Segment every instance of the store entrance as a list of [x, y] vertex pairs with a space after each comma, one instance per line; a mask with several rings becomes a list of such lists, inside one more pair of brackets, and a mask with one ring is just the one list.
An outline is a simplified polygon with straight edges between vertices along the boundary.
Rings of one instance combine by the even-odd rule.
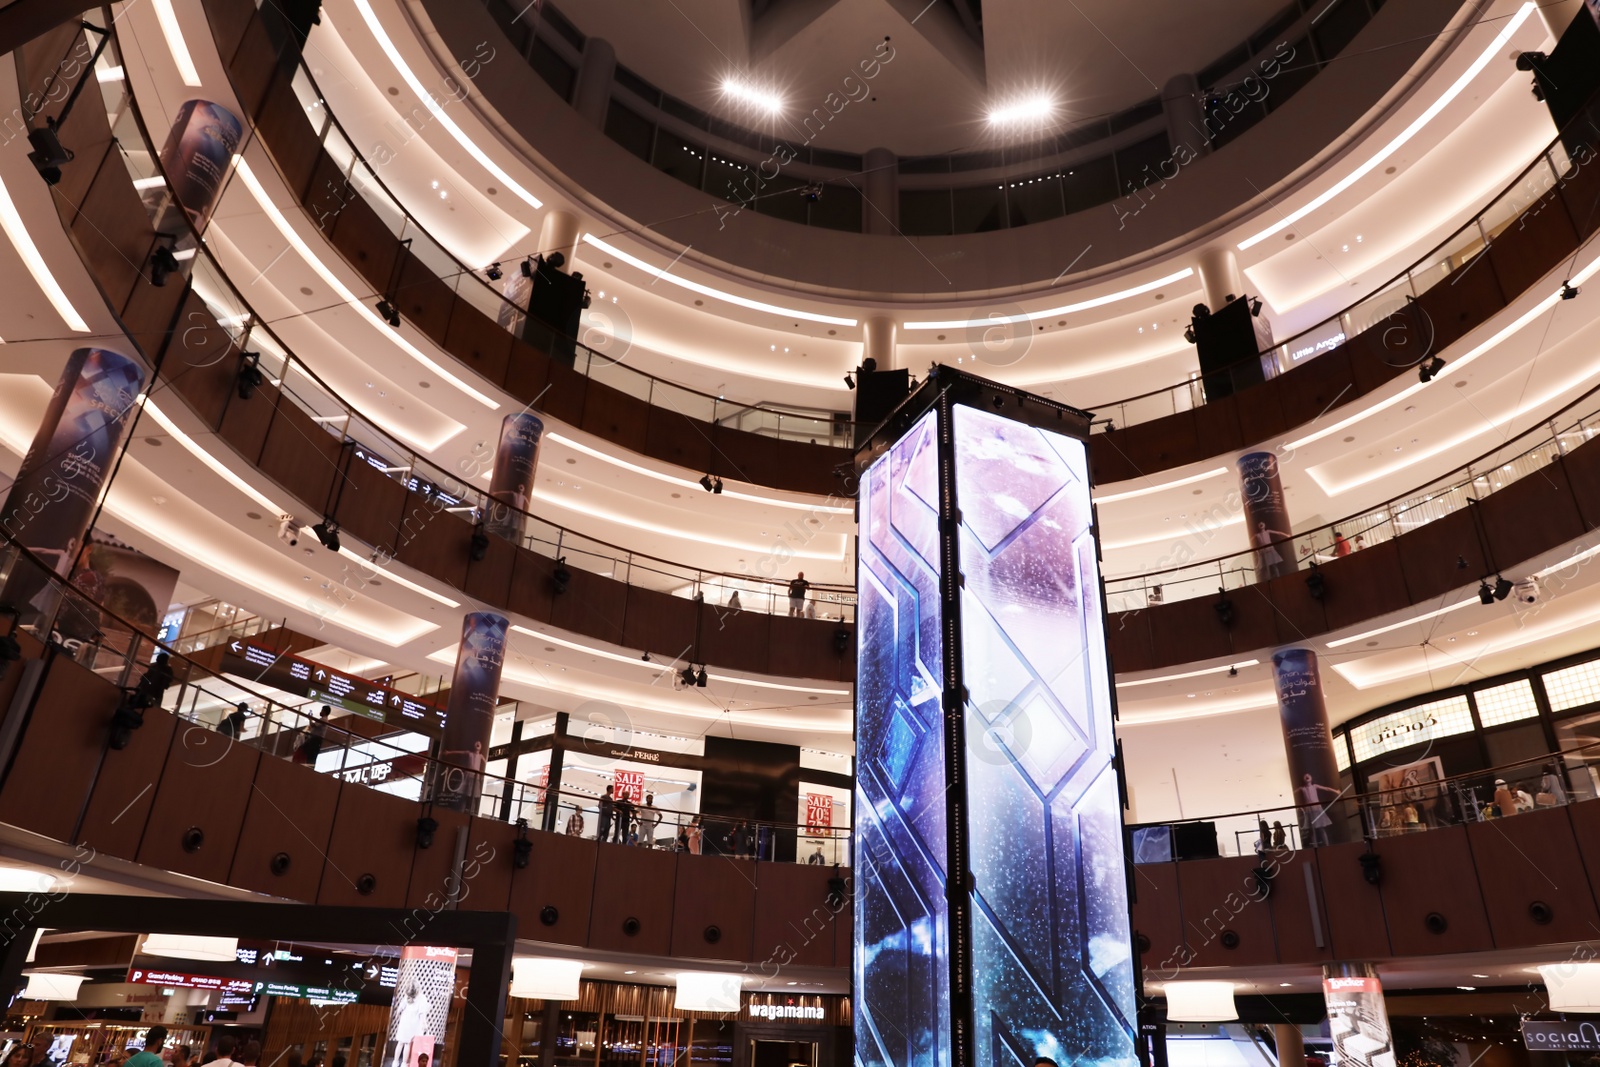
[[747, 1067], [818, 1067], [818, 1046], [816, 1042], [757, 1039], [751, 1039]]

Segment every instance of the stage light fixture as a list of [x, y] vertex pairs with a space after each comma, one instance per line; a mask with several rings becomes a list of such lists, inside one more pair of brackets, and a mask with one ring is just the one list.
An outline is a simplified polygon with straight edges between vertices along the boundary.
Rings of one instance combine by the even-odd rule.
[[1478, 595], [1481, 603], [1486, 606], [1491, 605], [1495, 602], [1493, 591], [1488, 584], [1486, 578], [1479, 583]]
[[1319, 570], [1314, 566], [1306, 577], [1305, 582], [1309, 594], [1315, 601], [1321, 601], [1324, 597], [1326, 590], [1325, 580]]
[[551, 575], [554, 592], [561, 595], [567, 591], [571, 580], [571, 573], [565, 565], [565, 556], [557, 560]]
[[723, 493], [723, 480], [719, 477], [715, 477], [713, 480], [713, 486], [712, 491], [714, 495], [719, 495]]
[[256, 389], [264, 383], [264, 377], [259, 368], [260, 354], [255, 352], [241, 352], [241, 365], [236, 382], [238, 395], [241, 400], [247, 401], [253, 396]]
[[487, 278], [491, 281], [498, 281], [502, 279], [503, 275], [503, 270], [499, 262], [495, 262], [488, 266], [485, 271]]
[[439, 828], [439, 822], [428, 815], [424, 815], [418, 818], [416, 825], [416, 848], [425, 849], [431, 848], [434, 843], [435, 835]]
[[1563, 282], [1560, 294], [1562, 300], [1571, 300], [1576, 298], [1581, 294], [1581, 289], [1572, 285], [1569, 279]]
[[702, 488], [709, 493], [714, 492], [712, 476], [710, 474], [706, 474], [698, 481]]
[[1369, 850], [1359, 856], [1363, 879], [1370, 884], [1376, 886], [1380, 884], [1382, 879], [1382, 871], [1381, 856], [1375, 852]]
[[529, 827], [526, 818], [519, 818], [516, 824], [518, 835], [513, 844], [512, 866], [517, 869], [526, 869], [530, 863], [533, 844], [527, 837]]
[[1225, 588], [1219, 586], [1219, 600], [1214, 603], [1213, 608], [1220, 623], [1225, 627], [1231, 627], [1234, 620], [1234, 607], [1232, 601], [1227, 598]]
[[775, 115], [783, 109], [783, 100], [775, 93], [728, 76], [722, 83], [722, 92], [726, 95], [747, 104], [753, 105], [771, 114]]
[[852, 373], [847, 372], [844, 376], [844, 381], [848, 389], [853, 390], [857, 387]]
[[1502, 601], [1506, 599], [1514, 589], [1514, 584], [1502, 576], [1498, 575], [1493, 591], [1493, 596], [1496, 601]]
[[33, 149], [28, 154], [28, 158], [42, 178], [50, 185], [58, 184], [62, 177], [60, 167], [74, 159], [74, 153], [62, 145], [59, 139], [56, 120], [47, 117], [46, 125], [29, 131], [28, 140]]
[[1249, 298], [1250, 310], [1252, 317], [1258, 317], [1261, 315], [1263, 306], [1261, 299], [1257, 296], [1253, 296]]
[[1044, 94], [1034, 94], [1019, 99], [1009, 104], [993, 108], [989, 111], [988, 120], [992, 126], [1016, 125], [1031, 122], [1038, 122], [1051, 118], [1055, 109], [1054, 101]]
[[1437, 356], [1419, 366], [1419, 378], [1422, 383], [1428, 383], [1444, 369], [1446, 362], [1441, 358]]
[[693, 687], [696, 683], [696, 674], [693, 665], [686, 665], [679, 673], [679, 678], [684, 687]]
[[401, 321], [398, 308], [386, 297], [379, 300], [375, 306], [378, 315], [391, 327], [398, 329]]
[[312, 529], [321, 544], [328, 550], [336, 553], [340, 551], [339, 528], [337, 523], [325, 518], [324, 521], [313, 525]]
[[695, 677], [695, 683], [696, 687], [701, 688], [707, 687], [708, 677], [706, 669], [703, 665], [697, 673]]
[[534, 275], [531, 256], [520, 262], [519, 267], [522, 274], [525, 278], [532, 279]]
[[490, 542], [484, 524], [480, 522], [475, 525], [470, 540], [470, 548], [469, 552], [471, 561], [480, 562], [485, 559]]

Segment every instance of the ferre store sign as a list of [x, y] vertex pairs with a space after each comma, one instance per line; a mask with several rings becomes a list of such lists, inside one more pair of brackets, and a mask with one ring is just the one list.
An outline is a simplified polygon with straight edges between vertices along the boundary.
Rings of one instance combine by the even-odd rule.
[[1550, 1051], [1557, 1052], [1580, 1051], [1589, 1052], [1600, 1051], [1600, 1027], [1593, 1022], [1540, 1021], [1524, 1020], [1521, 1025], [1524, 1046], [1530, 1051]]

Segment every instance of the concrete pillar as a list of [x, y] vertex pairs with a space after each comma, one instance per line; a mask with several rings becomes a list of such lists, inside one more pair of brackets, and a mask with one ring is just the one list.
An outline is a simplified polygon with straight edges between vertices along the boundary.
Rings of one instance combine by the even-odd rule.
[[1574, 18], [1583, 8], [1584, 4], [1583, 0], [1542, 0], [1537, 9], [1539, 15], [1551, 37], [1559, 40]]
[[864, 321], [863, 361], [868, 358], [875, 360], [877, 369], [882, 370], [897, 369], [897, 322], [893, 318], [886, 316], [867, 316]]
[[1308, 648], [1287, 648], [1272, 654], [1272, 666], [1285, 749], [1300, 832], [1300, 847], [1319, 846], [1349, 839], [1351, 806], [1340, 802], [1342, 792], [1316, 653]]
[[616, 65], [616, 54], [612, 45], [602, 38], [589, 37], [586, 43], [574, 93], [573, 104], [575, 110], [597, 128], [604, 130]]
[[1206, 304], [1214, 313], [1223, 306], [1229, 293], [1239, 299], [1245, 296], [1245, 281], [1234, 249], [1229, 245], [1209, 247], [1200, 252], [1196, 266], [1204, 291]]
[[873, 147], [863, 155], [864, 172], [862, 182], [865, 202], [863, 206], [865, 234], [898, 234], [898, 175], [896, 154], [886, 149]]
[[561, 252], [565, 260], [562, 270], [568, 272], [572, 270], [580, 237], [581, 221], [574, 213], [560, 210], [549, 210], [542, 221], [538, 249], [547, 259], [554, 252]]
[[1277, 1051], [1279, 1067], [1304, 1067], [1306, 1062], [1303, 1035], [1298, 1025], [1291, 1023], [1280, 1023], [1273, 1026], [1274, 1038]]
[[1209, 154], [1212, 142], [1205, 136], [1200, 88], [1194, 74], [1179, 74], [1171, 78], [1162, 88], [1161, 96], [1169, 143], [1174, 149], [1180, 145], [1186, 145], [1197, 155]]

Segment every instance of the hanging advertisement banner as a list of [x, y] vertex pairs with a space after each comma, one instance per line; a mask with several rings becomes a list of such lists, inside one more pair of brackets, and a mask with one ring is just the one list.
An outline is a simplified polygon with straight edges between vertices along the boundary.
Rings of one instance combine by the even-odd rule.
[[1296, 648], [1277, 651], [1271, 656], [1286, 755], [1299, 818], [1302, 845], [1318, 846], [1344, 839], [1345, 822], [1334, 804], [1343, 795], [1315, 651]]
[[1253, 548], [1257, 581], [1264, 582], [1296, 570], [1291, 528], [1276, 454], [1271, 452], [1253, 452], [1240, 456], [1237, 462], [1247, 535]]
[[1323, 985], [1329, 1030], [1333, 1043], [1332, 1067], [1395, 1067], [1395, 1058], [1381, 983], [1370, 964], [1337, 964], [1326, 967]]
[[413, 1048], [433, 1056], [434, 1036], [444, 1033], [449, 1005], [455, 989], [456, 948], [407, 945], [402, 950], [383, 1054], [383, 1067], [412, 1067], [415, 1063]]
[[441, 763], [434, 790], [434, 803], [459, 811], [475, 811], [482, 792], [483, 774], [492, 734], [493, 715], [497, 700], [509, 622], [504, 617], [487, 611], [466, 614], [450, 691], [441, 746]]
[[486, 532], [519, 543], [524, 533], [526, 514], [537, 469], [539, 449], [544, 427], [541, 419], [527, 412], [517, 412], [503, 418], [488, 494], [489, 502], [482, 521]]
[[[139, 362], [104, 348], [77, 348], [67, 360], [40, 425], [0, 511], [0, 529], [39, 556], [59, 575], [68, 576], [78, 562], [85, 534], [132, 419], [135, 402], [147, 380]], [[58, 595], [34, 566], [18, 565], [0, 592], [0, 602], [10, 603], [22, 611], [21, 623], [34, 624], [51, 613]]]
[[[179, 108], [159, 156], [168, 184], [149, 191], [147, 203], [158, 232], [173, 235], [176, 250], [194, 246], [189, 224], [199, 233], [204, 233], [222, 185], [241, 140], [242, 124], [228, 109], [212, 102], [198, 99], [184, 102]], [[187, 211], [188, 223], [182, 216]]]
[[175, 593], [179, 572], [96, 530], [90, 534], [69, 578], [85, 595], [71, 598], [73, 610], [60, 613], [56, 627], [64, 636], [81, 640], [99, 639], [124, 648], [131, 627], [145, 634], [157, 634]]
[[618, 769], [614, 771], [614, 796], [618, 801], [625, 797], [636, 804], [640, 804], [643, 800], [645, 775], [643, 771]]

